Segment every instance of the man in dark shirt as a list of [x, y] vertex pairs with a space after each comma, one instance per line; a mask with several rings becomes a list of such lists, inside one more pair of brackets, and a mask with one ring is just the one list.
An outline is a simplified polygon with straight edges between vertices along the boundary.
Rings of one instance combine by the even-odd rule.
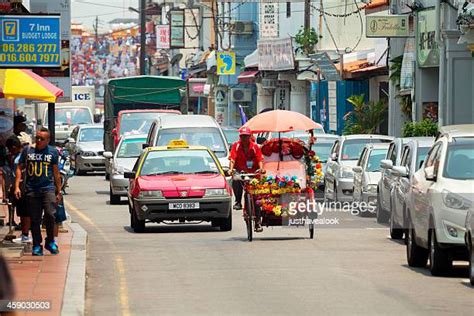
[[32, 254], [38, 256], [43, 256], [41, 228], [41, 221], [44, 213], [44, 221], [46, 226], [47, 236], [45, 242], [45, 248], [53, 254], [59, 254], [59, 249], [54, 239], [55, 217], [56, 207], [61, 198], [61, 186], [60, 175], [58, 167], [58, 153], [55, 147], [49, 146], [50, 135], [48, 129], [42, 128], [35, 135], [36, 146], [27, 148], [23, 151], [16, 171], [15, 194], [17, 198], [21, 198], [20, 181], [22, 170], [26, 167], [26, 192], [27, 204], [30, 209], [31, 221], [31, 227], [33, 239], [33, 249]]

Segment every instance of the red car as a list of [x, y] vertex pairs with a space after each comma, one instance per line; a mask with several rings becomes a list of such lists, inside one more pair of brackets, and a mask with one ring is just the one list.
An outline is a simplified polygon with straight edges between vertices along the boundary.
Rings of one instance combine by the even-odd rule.
[[152, 109], [150, 110], [124, 110], [119, 112], [118, 115], [116, 127], [112, 130], [112, 134], [114, 139], [114, 149], [118, 144], [121, 136], [131, 134], [148, 134], [151, 125], [153, 121], [161, 116], [173, 114], [178, 115], [182, 113], [177, 110]]
[[224, 172], [216, 156], [208, 148], [201, 146], [188, 146], [184, 140], [175, 140], [165, 147], [148, 147], [140, 156], [132, 172], [125, 173], [125, 177], [131, 179], [128, 191], [129, 208], [131, 216], [131, 226], [135, 232], [144, 232], [146, 222], [175, 222], [184, 223], [188, 221], [204, 221], [211, 222], [213, 226], [219, 226], [222, 231], [230, 231], [232, 227], [232, 189], [226, 180]]

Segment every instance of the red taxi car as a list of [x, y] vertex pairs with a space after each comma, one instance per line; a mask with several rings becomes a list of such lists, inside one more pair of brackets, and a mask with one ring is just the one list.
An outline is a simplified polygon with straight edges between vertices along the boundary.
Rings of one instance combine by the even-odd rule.
[[152, 147], [145, 149], [139, 158], [132, 172], [125, 173], [125, 177], [131, 180], [128, 192], [129, 208], [131, 216], [131, 226], [135, 232], [144, 232], [146, 222], [174, 222], [183, 223], [191, 221], [204, 221], [211, 222], [213, 226], [219, 226], [222, 231], [230, 231], [232, 227], [232, 190], [225, 177], [224, 172], [213, 152], [202, 146], [188, 146], [184, 140], [176, 140], [171, 142], [165, 147]]

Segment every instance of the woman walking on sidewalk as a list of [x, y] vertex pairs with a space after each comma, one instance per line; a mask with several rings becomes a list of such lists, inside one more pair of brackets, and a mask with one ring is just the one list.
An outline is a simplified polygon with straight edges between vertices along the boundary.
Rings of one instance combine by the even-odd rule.
[[22, 194], [20, 188], [20, 179], [23, 168], [26, 168], [26, 197], [28, 205], [30, 209], [31, 221], [31, 227], [33, 238], [33, 249], [32, 254], [38, 256], [43, 256], [41, 228], [41, 221], [44, 213], [44, 221], [46, 226], [47, 236], [45, 242], [45, 248], [53, 254], [58, 254], [59, 250], [54, 238], [55, 218], [55, 214], [57, 205], [61, 200], [61, 184], [60, 175], [58, 167], [58, 153], [55, 147], [49, 146], [50, 136], [48, 129], [42, 127], [36, 134], [35, 138], [36, 144], [35, 148], [29, 147], [23, 151], [16, 171], [15, 192], [15, 197], [20, 198]]

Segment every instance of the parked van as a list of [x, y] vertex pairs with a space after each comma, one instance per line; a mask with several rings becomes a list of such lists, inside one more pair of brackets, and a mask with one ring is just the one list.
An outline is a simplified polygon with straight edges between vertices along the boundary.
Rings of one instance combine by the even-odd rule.
[[167, 115], [155, 120], [151, 125], [146, 142], [143, 147], [158, 146], [166, 146], [171, 140], [180, 139], [186, 140], [189, 145], [196, 145], [205, 146], [212, 150], [218, 158], [223, 167], [229, 167], [229, 162], [228, 157], [229, 153], [229, 149], [223, 132], [220, 126], [213, 117], [205, 115]]

